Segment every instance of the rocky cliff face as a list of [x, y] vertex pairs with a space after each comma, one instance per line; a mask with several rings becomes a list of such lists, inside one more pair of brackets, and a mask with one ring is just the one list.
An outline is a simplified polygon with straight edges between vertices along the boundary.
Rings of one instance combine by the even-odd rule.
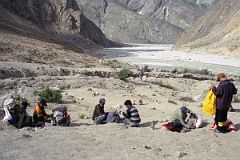
[[150, 43], [173, 43], [177, 40], [179, 35], [194, 22], [207, 11], [214, 1], [215, 0], [77, 0], [78, 3], [84, 14], [85, 15], [101, 28], [108, 38], [116, 41], [125, 42]]
[[240, 0], [233, 0], [229, 1], [225, 0], [219, 0], [211, 11], [202, 17], [188, 30], [184, 33], [178, 41], [175, 47], [176, 49], [189, 50], [194, 50], [202, 52], [209, 52], [214, 53], [240, 56], [240, 16]]
[[[62, 41], [66, 41], [75, 43], [86, 40], [90, 42], [87, 43], [94, 43], [105, 47], [109, 47], [115, 45], [114, 43], [107, 39], [100, 29], [92, 22], [85, 17], [80, 10], [78, 5], [75, 0], [43, 0], [39, 1], [29, 0], [1, 0], [2, 6], [10, 11], [17, 16], [20, 16], [26, 19], [36, 26], [36, 30], [40, 30], [47, 33], [47, 34], [51, 34], [53, 38], [58, 36], [58, 40]], [[2, 21], [2, 25], [4, 25], [5, 21]], [[27, 32], [23, 28], [23, 32]], [[18, 27], [23, 27], [22, 25]], [[15, 25], [18, 26], [18, 24]], [[14, 28], [17, 29], [17, 27]]]
[[179, 35], [183, 30], [180, 28], [173, 25], [166, 21], [162, 20], [155, 20], [150, 17], [144, 16], [130, 10], [115, 0], [77, 0], [84, 14], [85, 15], [101, 28], [104, 33], [109, 39], [120, 42], [141, 43], [172, 43], [176, 40]]
[[142, 15], [146, 16], [151, 17], [157, 20], [165, 20], [170, 23], [174, 25], [183, 29], [189, 28], [196, 20], [196, 19], [204, 14], [211, 6], [215, 0], [118, 0], [121, 4], [134, 11]]

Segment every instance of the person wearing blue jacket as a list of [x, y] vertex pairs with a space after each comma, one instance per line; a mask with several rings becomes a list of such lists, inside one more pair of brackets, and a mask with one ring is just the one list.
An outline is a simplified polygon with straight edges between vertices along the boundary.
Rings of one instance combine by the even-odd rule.
[[217, 77], [217, 81], [221, 83], [216, 88], [214, 84], [211, 85], [211, 88], [217, 99], [216, 104], [215, 125], [216, 124], [218, 128], [217, 132], [218, 131], [223, 133], [227, 132], [227, 126], [226, 128], [225, 123], [227, 120], [227, 116], [230, 106], [231, 108], [232, 99], [234, 94], [237, 94], [237, 90], [234, 84], [229, 80], [227, 78], [224, 73], [220, 73]]

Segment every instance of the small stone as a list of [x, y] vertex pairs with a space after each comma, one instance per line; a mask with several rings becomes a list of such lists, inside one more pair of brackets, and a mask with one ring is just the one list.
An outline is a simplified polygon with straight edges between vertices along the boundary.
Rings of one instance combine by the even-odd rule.
[[176, 101], [169, 99], [168, 102], [169, 103], [177, 105], [178, 103]]
[[92, 88], [88, 88], [87, 91], [93, 91], [93, 89]]
[[143, 105], [143, 101], [141, 100], [139, 100], [138, 103], [139, 105]]
[[179, 151], [177, 151], [177, 158], [180, 158], [178, 159], [182, 158], [187, 155], [187, 153]]
[[156, 94], [152, 94], [152, 96], [156, 96]]
[[152, 149], [152, 148], [148, 146], [144, 146], [145, 149]]
[[33, 137], [27, 134], [23, 134], [22, 137], [23, 138], [31, 138]]
[[82, 98], [81, 96], [80, 100], [84, 100], [83, 96]]
[[84, 119], [88, 119], [88, 116], [84, 116]]
[[94, 92], [93, 95], [93, 97], [100, 95], [100, 93], [98, 92]]

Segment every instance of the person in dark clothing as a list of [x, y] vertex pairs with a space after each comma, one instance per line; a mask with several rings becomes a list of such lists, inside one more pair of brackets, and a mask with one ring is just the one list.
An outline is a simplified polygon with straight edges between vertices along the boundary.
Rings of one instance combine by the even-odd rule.
[[26, 113], [27, 106], [29, 106], [30, 105], [24, 97], [21, 103], [21, 109], [23, 113]]
[[18, 128], [21, 128], [25, 126], [32, 126], [32, 117], [28, 115], [26, 109], [28, 108], [26, 107], [30, 105], [25, 98], [23, 98], [21, 104], [21, 114], [19, 114], [19, 117]]
[[131, 101], [130, 100], [126, 100], [124, 104], [127, 108], [126, 112], [121, 113], [123, 114], [123, 116], [128, 120], [124, 122], [126, 123], [124, 124], [129, 124], [133, 127], [138, 127], [141, 121], [141, 120], [138, 110], [133, 106]]
[[96, 105], [93, 113], [92, 120], [93, 120], [95, 124], [103, 124], [107, 122], [105, 122], [106, 120], [106, 114], [104, 110], [104, 106], [106, 101], [104, 98], [102, 98], [99, 100], [99, 104]]
[[231, 108], [232, 99], [234, 94], [237, 94], [237, 90], [234, 84], [229, 80], [227, 78], [224, 73], [220, 73], [217, 77], [217, 81], [220, 82], [219, 86], [217, 87], [216, 88], [214, 84], [211, 85], [211, 88], [213, 92], [216, 96], [217, 97], [216, 106], [215, 123], [217, 126], [218, 130], [215, 130], [224, 133], [228, 131], [226, 126], [225, 123], [227, 120], [227, 116], [230, 106]]

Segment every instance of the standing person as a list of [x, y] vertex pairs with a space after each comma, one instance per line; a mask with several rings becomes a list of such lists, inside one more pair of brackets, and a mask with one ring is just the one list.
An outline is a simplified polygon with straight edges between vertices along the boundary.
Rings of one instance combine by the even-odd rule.
[[141, 82], [144, 75], [144, 71], [142, 67], [138, 67], [138, 76], [141, 80]]
[[34, 126], [40, 127], [44, 127], [45, 125], [45, 123], [50, 115], [47, 114], [45, 110], [45, 106], [47, 106], [47, 103], [45, 99], [41, 99], [37, 104], [35, 108], [34, 109], [33, 116], [33, 120]]
[[211, 88], [212, 90], [216, 96], [217, 100], [216, 105], [215, 124], [216, 124], [218, 129], [215, 131], [218, 131], [222, 133], [224, 133], [228, 132], [226, 125], [228, 111], [231, 106], [232, 99], [234, 94], [237, 94], [237, 90], [234, 84], [229, 80], [227, 78], [224, 73], [221, 73], [217, 75], [217, 82], [220, 82], [219, 86], [216, 88], [214, 84], [212, 82]]
[[96, 105], [93, 113], [92, 120], [93, 120], [95, 124], [104, 124], [106, 120], [106, 114], [104, 110], [104, 106], [106, 101], [104, 98], [102, 98], [99, 100], [99, 104]]
[[127, 121], [124, 122], [128, 124], [129, 124], [133, 127], [138, 127], [141, 121], [141, 119], [138, 111], [137, 108], [136, 108], [133, 106], [131, 101], [130, 100], [126, 100], [124, 104], [127, 108], [126, 112], [123, 112], [123, 116], [128, 119], [127, 120]]

